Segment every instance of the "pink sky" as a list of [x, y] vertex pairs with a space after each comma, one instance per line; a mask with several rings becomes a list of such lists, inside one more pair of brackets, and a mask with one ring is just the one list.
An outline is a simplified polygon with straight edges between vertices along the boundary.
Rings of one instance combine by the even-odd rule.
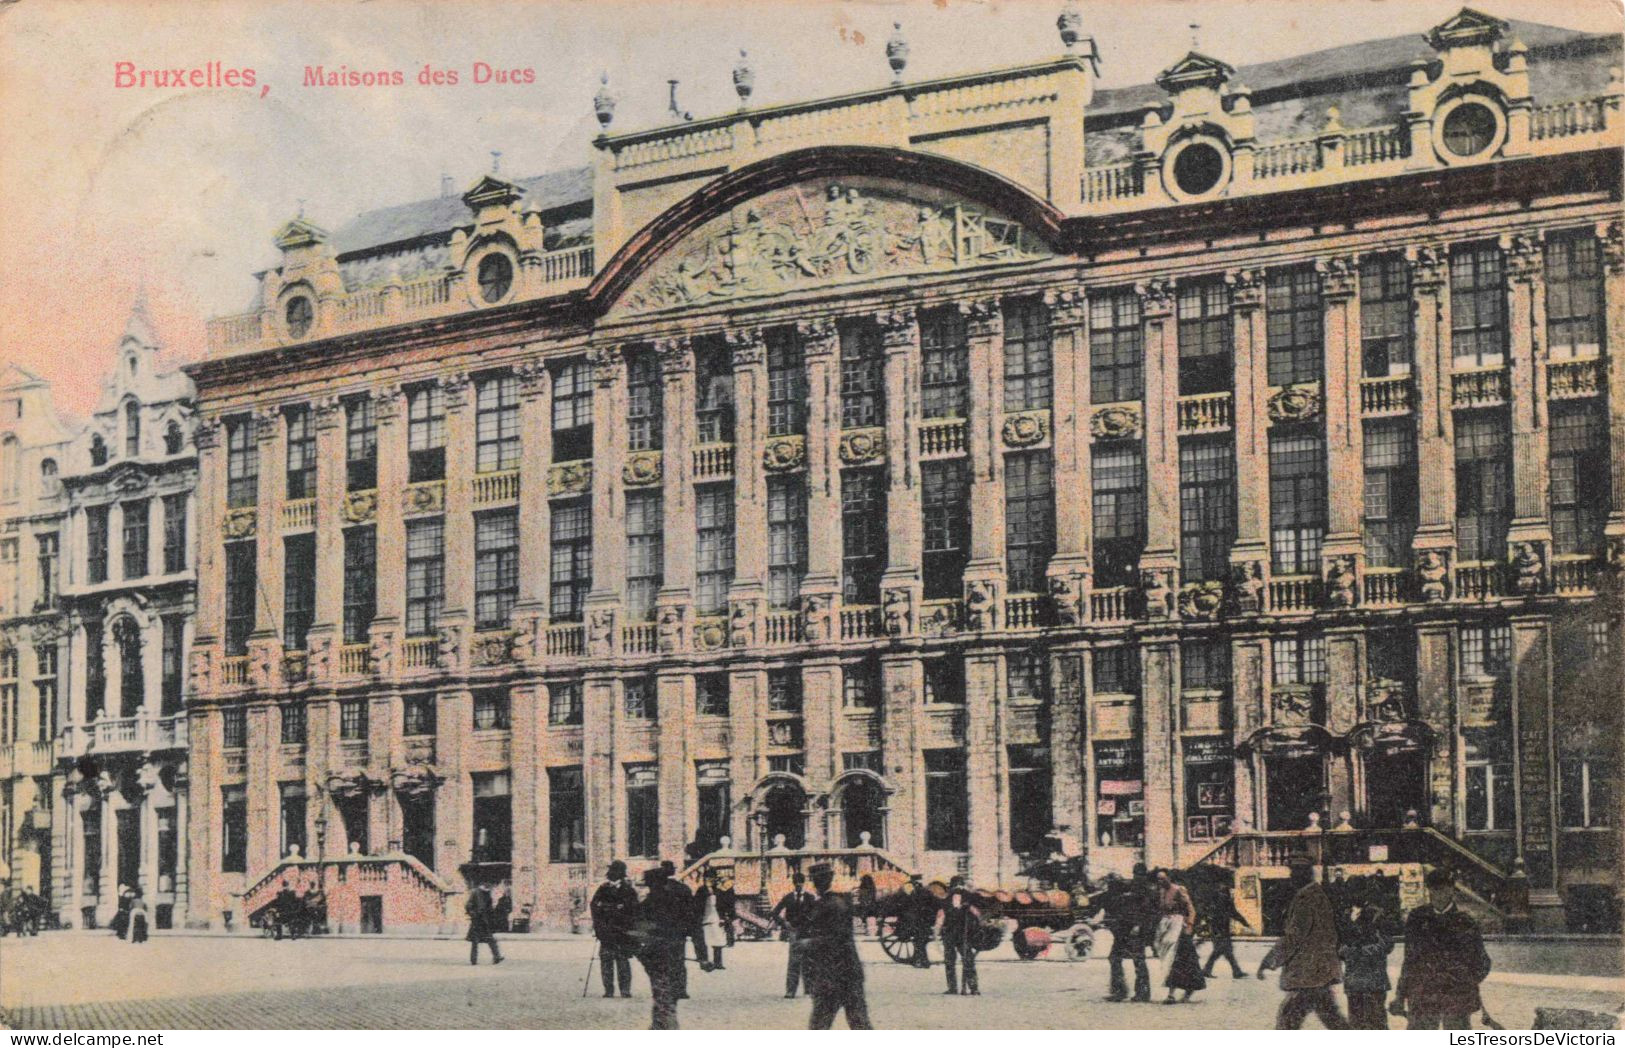
[[[54, 382], [59, 408], [80, 415], [91, 408], [131, 301], [144, 285], [155, 325], [172, 361], [201, 357], [206, 317], [240, 312], [253, 293], [252, 273], [275, 260], [270, 236], [301, 204], [311, 220], [335, 229], [360, 210], [433, 196], [444, 172], [466, 187], [502, 150], [502, 172], [517, 177], [589, 162], [593, 95], [604, 70], [620, 98], [616, 131], [657, 123], [670, 77], [682, 80], [681, 103], [697, 117], [736, 108], [729, 72], [744, 47], [758, 73], [754, 103], [769, 104], [877, 86], [889, 80], [883, 44], [899, 20], [911, 44], [909, 79], [1019, 64], [1056, 55], [1059, 0], [639, 0], [379, 0], [346, 4], [295, 0], [21, 0], [0, 9], [0, 359], [16, 361]], [[1190, 48], [1191, 22], [1198, 22], [1202, 50], [1238, 65], [1428, 28], [1460, 8], [1455, 0], [1121, 0], [1081, 4], [1103, 58], [1102, 87], [1144, 83]], [[222, 63], [251, 68], [269, 89], [115, 89], [114, 69], [119, 60], [154, 69]], [[1618, 33], [1624, 21], [1618, 0], [1482, 0], [1477, 6], [1498, 16]], [[402, 70], [408, 85], [396, 88], [305, 89], [305, 65]], [[531, 86], [476, 86], [466, 82], [474, 61], [536, 70]], [[413, 81], [425, 62], [462, 71], [465, 82], [454, 88], [421, 88]]]

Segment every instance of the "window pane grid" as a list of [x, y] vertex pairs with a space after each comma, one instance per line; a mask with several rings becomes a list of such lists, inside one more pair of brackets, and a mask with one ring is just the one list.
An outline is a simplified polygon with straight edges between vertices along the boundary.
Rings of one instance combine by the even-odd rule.
[[725, 343], [718, 337], [698, 339], [695, 344], [696, 404], [697, 435], [700, 443], [732, 443], [734, 439], [735, 418], [734, 405], [734, 384], [731, 356]]
[[961, 594], [963, 574], [969, 551], [969, 516], [967, 475], [962, 460], [924, 462], [921, 468], [922, 493], [921, 498], [924, 565], [924, 599], [958, 598]]
[[1052, 400], [1052, 350], [1048, 312], [1041, 300], [1034, 299], [1006, 300], [1003, 311], [1004, 411], [1038, 410], [1050, 407]]
[[582, 499], [554, 502], [551, 506], [550, 537], [550, 616], [555, 622], [581, 622], [586, 597], [592, 583], [592, 523], [590, 499]]
[[652, 617], [657, 592], [663, 584], [663, 497], [660, 491], [632, 491], [626, 497], [627, 561], [626, 611], [631, 621], [647, 621]]
[[1139, 400], [1143, 394], [1143, 319], [1141, 297], [1132, 288], [1104, 291], [1090, 298], [1091, 401], [1095, 403]]
[[375, 530], [371, 525], [346, 529], [343, 534], [344, 549], [343, 606], [343, 632], [345, 644], [365, 643], [369, 638], [369, 632], [376, 606], [376, 549]]
[[793, 328], [776, 328], [767, 332], [768, 402], [768, 433], [775, 436], [805, 433], [807, 394], [806, 374], [802, 346]]
[[1502, 252], [1495, 244], [1457, 245], [1451, 252], [1450, 267], [1452, 347], [1457, 366], [1498, 366], [1504, 359], [1507, 309]]
[[286, 497], [290, 499], [303, 499], [315, 496], [316, 447], [315, 436], [309, 409], [304, 406], [288, 408], [285, 413], [286, 427]]
[[1320, 381], [1323, 357], [1322, 332], [1323, 315], [1320, 277], [1311, 265], [1272, 272], [1266, 281], [1266, 320], [1268, 381], [1273, 385]]
[[1401, 254], [1369, 256], [1361, 260], [1360, 281], [1363, 374], [1367, 377], [1385, 377], [1409, 372], [1412, 360], [1412, 334], [1410, 273], [1408, 263]]
[[929, 419], [966, 418], [968, 394], [968, 347], [963, 319], [954, 309], [941, 309], [922, 313], [920, 321], [921, 347], [921, 384], [923, 417]]
[[1588, 403], [1553, 404], [1550, 416], [1550, 459], [1549, 470], [1551, 517], [1555, 552], [1559, 554], [1595, 554], [1601, 552], [1611, 485], [1606, 424], [1600, 404]]
[[657, 357], [651, 349], [641, 348], [629, 352], [627, 357], [628, 433], [628, 448], [633, 451], [661, 449], [663, 443], [663, 381]]
[[483, 377], [476, 382], [476, 472], [504, 471], [518, 468], [520, 452], [518, 382], [514, 375], [503, 374]]
[[696, 612], [705, 615], [721, 614], [727, 610], [727, 591], [733, 580], [735, 551], [734, 540], [734, 490], [732, 484], [703, 485], [696, 488]]
[[240, 417], [226, 421], [227, 439], [227, 487], [228, 505], [233, 508], [251, 506], [257, 502], [258, 469], [258, 452], [253, 437], [253, 425], [248, 417]]
[[843, 470], [841, 476], [843, 558], [843, 601], [849, 604], [870, 605], [878, 603], [880, 582], [888, 551], [887, 509], [884, 472], [879, 468]]
[[880, 426], [884, 424], [884, 356], [878, 330], [871, 321], [851, 321], [840, 326], [842, 429], [848, 429]]
[[1182, 441], [1180, 447], [1181, 558], [1182, 577], [1187, 581], [1215, 580], [1224, 578], [1227, 572], [1229, 550], [1234, 541], [1236, 517], [1234, 459], [1230, 443], [1214, 441]]
[[351, 491], [368, 490], [376, 487], [377, 438], [374, 403], [370, 397], [360, 396], [345, 400], [346, 422], [346, 451], [347, 489]]
[[1326, 498], [1324, 440], [1318, 433], [1273, 433], [1270, 438], [1270, 482], [1273, 571], [1285, 574], [1318, 573], [1321, 541], [1326, 525]]
[[806, 486], [802, 476], [769, 478], [768, 484], [769, 569], [768, 594], [770, 606], [777, 608], [794, 608], [799, 597], [800, 586], [807, 569], [807, 503]]
[[1549, 350], [1554, 357], [1595, 356], [1600, 350], [1602, 322], [1602, 275], [1600, 247], [1596, 238], [1586, 232], [1547, 237], [1544, 250], [1547, 334]]
[[1180, 284], [1177, 296], [1177, 313], [1180, 395], [1222, 392], [1232, 387], [1233, 330], [1230, 314], [1230, 288], [1221, 280], [1204, 280]]
[[475, 629], [487, 629], [505, 627], [518, 594], [518, 519], [516, 510], [499, 510], [475, 515]]
[[1457, 534], [1462, 559], [1468, 561], [1500, 560], [1504, 555], [1507, 529], [1511, 518], [1511, 474], [1509, 421], [1503, 412], [1477, 412], [1457, 416], [1455, 433]]
[[437, 629], [444, 598], [444, 563], [443, 559], [444, 525], [442, 518], [408, 521], [406, 528], [406, 633], [414, 637], [432, 633]]
[[1046, 450], [1008, 455], [1006, 459], [1006, 522], [1007, 582], [1010, 591], [1016, 593], [1035, 593], [1043, 589], [1045, 570], [1054, 551], [1054, 505], [1050, 454]]
[[1372, 420], [1364, 423], [1364, 472], [1363, 517], [1364, 544], [1369, 567], [1404, 567], [1409, 565], [1411, 544], [1418, 518], [1418, 490], [1415, 431], [1411, 423], [1403, 420]]

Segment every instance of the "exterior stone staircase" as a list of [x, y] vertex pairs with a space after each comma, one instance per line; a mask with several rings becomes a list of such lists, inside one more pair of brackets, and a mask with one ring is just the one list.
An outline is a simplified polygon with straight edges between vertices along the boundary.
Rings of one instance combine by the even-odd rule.
[[[326, 896], [328, 930], [335, 932], [379, 931], [450, 932], [461, 924], [461, 911], [450, 905], [461, 893], [413, 856], [398, 851], [375, 855], [348, 855], [324, 860], [288, 857], [243, 893], [241, 910], [251, 927], [261, 925], [274, 898], [286, 886], [303, 895], [319, 885]], [[376, 926], [363, 927], [364, 899], [377, 898]]]

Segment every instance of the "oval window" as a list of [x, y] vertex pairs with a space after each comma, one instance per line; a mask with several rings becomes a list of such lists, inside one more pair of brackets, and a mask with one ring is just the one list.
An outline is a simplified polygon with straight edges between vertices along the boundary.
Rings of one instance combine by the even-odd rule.
[[496, 303], [505, 298], [512, 286], [513, 274], [512, 263], [506, 255], [499, 253], [485, 255], [478, 266], [478, 281], [482, 298], [487, 303]]
[[288, 333], [294, 339], [303, 338], [309, 331], [312, 325], [314, 313], [311, 301], [308, 297], [299, 296], [290, 299], [285, 306], [285, 320]]
[[1444, 145], [1454, 156], [1471, 158], [1487, 150], [1496, 136], [1498, 124], [1495, 114], [1485, 105], [1477, 103], [1465, 103], [1458, 106], [1446, 116], [1443, 128]]
[[1225, 161], [1219, 150], [1213, 145], [1203, 142], [1197, 142], [1186, 146], [1174, 160], [1174, 180], [1180, 191], [1188, 195], [1195, 196], [1209, 192], [1217, 186], [1224, 173]]

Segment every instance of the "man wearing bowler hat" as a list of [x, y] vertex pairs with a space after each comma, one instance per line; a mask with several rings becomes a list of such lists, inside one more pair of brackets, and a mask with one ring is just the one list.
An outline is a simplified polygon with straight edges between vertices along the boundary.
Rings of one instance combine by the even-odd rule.
[[631, 958], [635, 952], [634, 930], [638, 916], [639, 902], [637, 891], [628, 878], [626, 864], [618, 860], [611, 863], [607, 870], [607, 880], [597, 888], [590, 904], [593, 931], [598, 943], [603, 997], [614, 997], [617, 979], [621, 997], [631, 997]]

